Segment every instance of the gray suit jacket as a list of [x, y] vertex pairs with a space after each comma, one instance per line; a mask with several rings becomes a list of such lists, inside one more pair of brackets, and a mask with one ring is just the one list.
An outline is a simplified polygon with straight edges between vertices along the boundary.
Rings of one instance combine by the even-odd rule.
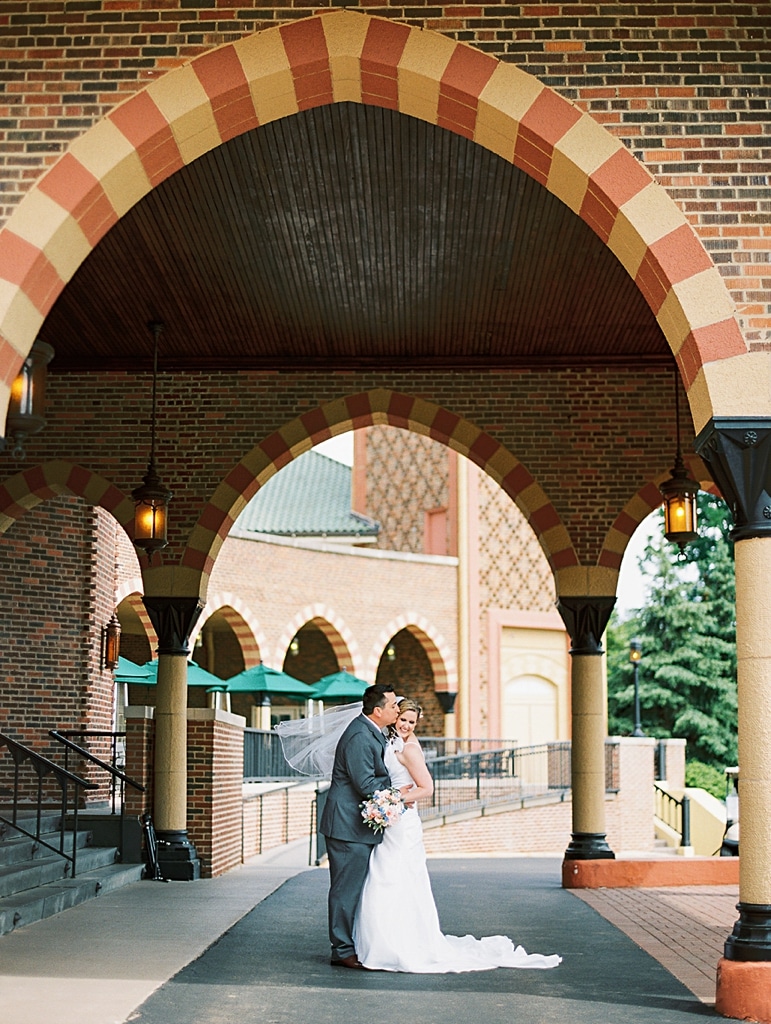
[[385, 739], [362, 714], [351, 722], [341, 737], [337, 747], [331, 781], [320, 823], [320, 830], [323, 835], [337, 839], [375, 845], [383, 840], [382, 832], [376, 833], [363, 822], [359, 804], [377, 790], [389, 787], [391, 783], [383, 758], [386, 743]]

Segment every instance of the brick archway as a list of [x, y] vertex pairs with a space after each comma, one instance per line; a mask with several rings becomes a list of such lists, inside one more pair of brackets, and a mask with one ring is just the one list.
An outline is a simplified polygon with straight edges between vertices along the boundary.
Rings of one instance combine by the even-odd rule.
[[244, 668], [247, 670], [259, 664], [262, 660], [261, 651], [265, 649], [267, 640], [256, 618], [243, 600], [231, 592], [220, 592], [209, 595], [206, 605], [189, 638], [191, 648], [206, 623], [215, 613], [219, 613], [229, 625], [237, 640], [244, 662]]
[[221, 546], [245, 505], [268, 480], [285, 465], [314, 445], [336, 434], [375, 424], [385, 424], [415, 431], [442, 443], [469, 458], [493, 478], [521, 509], [538, 537], [553, 571], [578, 565], [578, 559], [568, 533], [551, 502], [526, 468], [503, 445], [465, 419], [427, 400], [384, 388], [335, 400], [302, 415], [257, 445], [227, 476], [215, 492], [194, 529], [182, 559], [182, 566], [208, 579]]
[[124, 529], [129, 537], [133, 538], [134, 502], [105, 478], [82, 467], [65, 461], [57, 460], [29, 468], [11, 477], [0, 486], [0, 534], [6, 532], [17, 519], [36, 505], [56, 495], [68, 493], [81, 497], [91, 504], [101, 507], [110, 513]]
[[435, 692], [458, 692], [458, 677], [455, 659], [447, 642], [440, 632], [423, 616], [417, 613], [408, 611], [390, 622], [381, 630], [370, 652], [367, 662], [367, 678], [375, 678], [382, 655], [388, 643], [397, 633], [406, 630], [416, 639], [423, 649], [429, 661], [433, 675]]
[[352, 632], [342, 618], [328, 605], [321, 603], [316, 603], [302, 607], [283, 628], [275, 648], [274, 663], [282, 666], [290, 644], [294, 636], [303, 626], [312, 624], [322, 632], [331, 646], [340, 669], [346, 668], [355, 675], [360, 675], [362, 671], [361, 658], [358, 645]]
[[[78, 139], [27, 194], [0, 235], [0, 410], [5, 411], [10, 385], [53, 303], [87, 255], [128, 209], [176, 170], [241, 133], [315, 106], [347, 101], [388, 107], [463, 135], [514, 164], [547, 188], [587, 223], [613, 251], [647, 299], [677, 359], [699, 427], [714, 413], [716, 401], [703, 365], [747, 354], [730, 297], [709, 255], [675, 203], [621, 143], [587, 115], [524, 71], [447, 37], [351, 11], [335, 11], [272, 28], [208, 52], [146, 86]], [[729, 386], [723, 375], [715, 376], [717, 387]]]

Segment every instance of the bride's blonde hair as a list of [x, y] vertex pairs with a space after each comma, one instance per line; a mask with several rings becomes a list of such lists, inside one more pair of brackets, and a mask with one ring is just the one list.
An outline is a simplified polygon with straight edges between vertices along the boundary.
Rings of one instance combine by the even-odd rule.
[[405, 697], [398, 701], [399, 715], [407, 711], [414, 711], [417, 715], [419, 721], [422, 716], [422, 706], [414, 699]]
[[[417, 721], [420, 721], [422, 714], [422, 707], [414, 698], [400, 698], [398, 702], [399, 716], [407, 711], [412, 711], [416, 713], [417, 717]], [[389, 737], [395, 737], [398, 733], [395, 724], [388, 727], [388, 733]]]

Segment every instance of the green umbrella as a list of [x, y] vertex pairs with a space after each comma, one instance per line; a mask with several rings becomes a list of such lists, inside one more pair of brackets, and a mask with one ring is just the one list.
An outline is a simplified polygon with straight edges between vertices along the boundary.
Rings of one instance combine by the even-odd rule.
[[325, 701], [336, 699], [360, 699], [369, 684], [344, 669], [335, 673], [326, 676], [319, 680], [313, 685], [312, 699], [319, 699]]
[[114, 674], [115, 681], [121, 683], [126, 683], [142, 685], [146, 685], [150, 682], [149, 677], [149, 673], [146, 667], [135, 664], [123, 656], [119, 656], [118, 661], [118, 666]]
[[[224, 686], [224, 681], [219, 677], [203, 669], [195, 662], [187, 661], [187, 686], [204, 687]], [[144, 680], [128, 680], [137, 684], [152, 685], [157, 685], [158, 660], [149, 661], [144, 667], [148, 670], [148, 678]]]
[[312, 696], [311, 687], [299, 680], [284, 672], [270, 668], [261, 663], [227, 680], [225, 684], [228, 692], [252, 692], [282, 694], [295, 697], [308, 698]]

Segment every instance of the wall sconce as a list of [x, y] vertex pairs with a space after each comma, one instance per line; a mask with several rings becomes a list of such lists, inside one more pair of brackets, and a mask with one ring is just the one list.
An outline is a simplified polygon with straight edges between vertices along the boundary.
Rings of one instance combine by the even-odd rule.
[[385, 652], [387, 660], [393, 662], [396, 658], [396, 650], [393, 644], [389, 644]]
[[164, 328], [164, 323], [155, 322], [148, 325], [154, 337], [151, 436], [151, 448], [148, 469], [143, 479], [143, 484], [131, 493], [135, 503], [134, 530], [134, 545], [146, 551], [151, 558], [153, 553], [167, 545], [167, 526], [168, 504], [173, 494], [161, 483], [155, 464], [155, 448], [157, 397], [157, 373], [158, 339]]
[[25, 458], [24, 442], [28, 437], [37, 433], [45, 427], [46, 423], [44, 416], [47, 365], [54, 356], [54, 349], [44, 341], [36, 340], [23, 364], [20, 372], [12, 383], [6, 423], [6, 436], [13, 438], [14, 447], [10, 450], [14, 458], [20, 460]]
[[121, 625], [115, 613], [114, 613], [106, 626], [102, 630], [102, 669], [114, 670], [118, 667], [119, 661], [120, 640], [121, 632]]
[[679, 391], [678, 373], [675, 368], [675, 396], [677, 447], [675, 460], [670, 479], [662, 483], [659, 489], [664, 499], [665, 533], [666, 539], [679, 545], [681, 552], [687, 543], [696, 539], [698, 535], [696, 530], [698, 483], [689, 477], [682, 458], [680, 438]]
[[298, 656], [300, 652], [300, 647], [299, 640], [296, 635], [292, 640], [289, 645], [288, 651], [290, 655], [294, 657]]

